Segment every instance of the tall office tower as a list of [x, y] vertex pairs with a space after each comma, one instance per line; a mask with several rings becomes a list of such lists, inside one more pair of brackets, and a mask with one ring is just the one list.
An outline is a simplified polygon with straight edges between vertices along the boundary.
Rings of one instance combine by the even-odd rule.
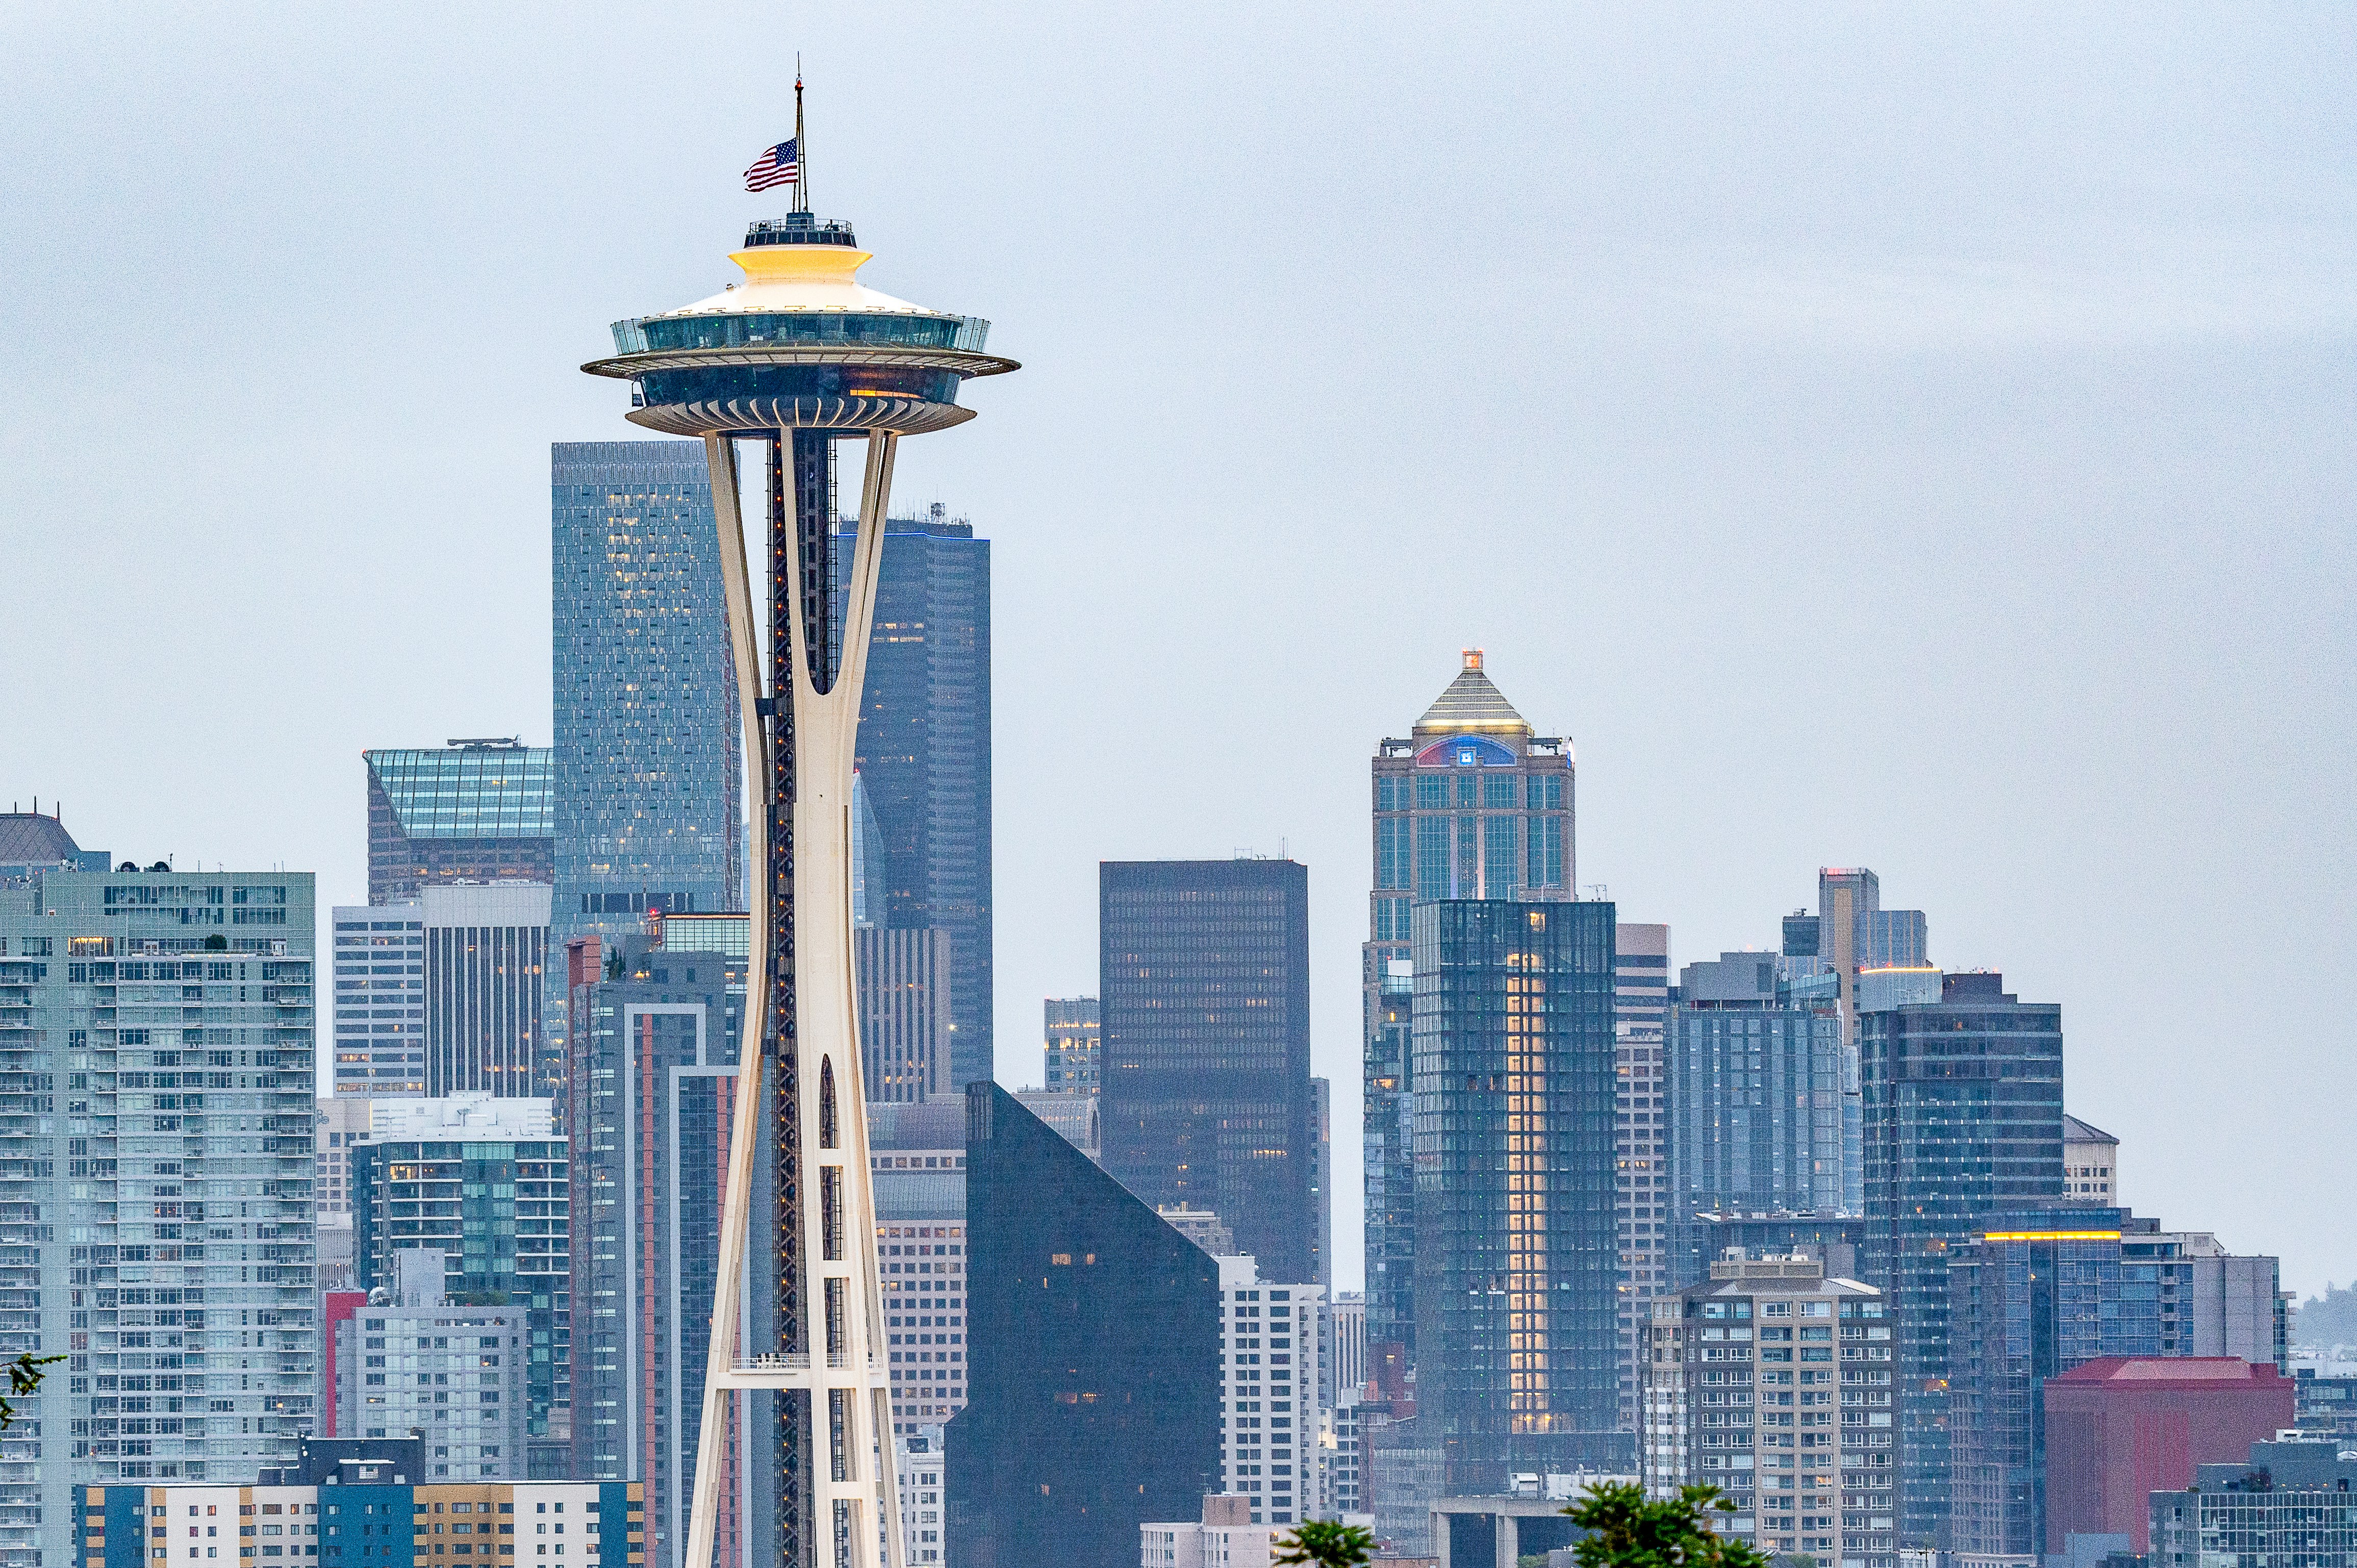
[[1251, 1524], [1286, 1524], [1328, 1517], [1319, 1446], [1327, 1408], [1318, 1385], [1325, 1292], [1315, 1284], [1284, 1284], [1264, 1281], [1252, 1256], [1232, 1256], [1216, 1259], [1223, 1324], [1218, 1380], [1222, 1440], [1221, 1492], [1248, 1498]]
[[2150, 1359], [2106, 1357], [2046, 1380], [2041, 1408], [2050, 1460], [2043, 1475], [2046, 1530], [2041, 1551], [2057, 1556], [2072, 1551], [2072, 1536], [2126, 1536], [2126, 1551], [2142, 1556], [2150, 1549], [2150, 1506], [2155, 1494], [2169, 1493], [2174, 1509], [2201, 1465], [2229, 1464], [2289, 1426], [2317, 1433], [2304, 1406], [2314, 1377], [2286, 1378], [2273, 1366], [2224, 1358]]
[[560, 1091], [557, 1062], [547, 1056], [543, 1023], [547, 982], [551, 889], [543, 884], [429, 886], [420, 896], [425, 937], [425, 1087], [429, 1097], [478, 1092], [544, 1099]]
[[956, 1036], [953, 1009], [952, 957], [948, 932], [937, 929], [913, 929], [867, 927], [855, 929], [853, 942], [863, 1069], [870, 1103], [914, 1101], [950, 1092], [950, 1067]]
[[556, 1093], [555, 1065], [548, 1057], [544, 1029], [551, 891], [544, 884], [511, 883], [499, 885], [434, 884], [406, 903], [335, 908], [336, 1091], [340, 1094], [443, 1096], [473, 1092], [543, 1098]]
[[392, 906], [334, 907], [330, 911], [334, 942], [331, 961], [334, 993], [332, 1092], [338, 1096], [419, 1095], [425, 1093], [424, 909], [413, 902]]
[[1786, 1562], [1800, 1557], [1867, 1568], [1896, 1568], [1892, 1505], [1890, 1334], [1880, 1293], [1857, 1282], [1826, 1277], [1815, 1260], [1771, 1255], [1714, 1260], [1707, 1281], [1650, 1303], [1641, 1450], [1643, 1479], [1654, 1497], [1696, 1483], [1718, 1487], [1735, 1509], [1713, 1528]]
[[386, 1300], [373, 1301], [333, 1326], [339, 1377], [334, 1385], [339, 1429], [358, 1439], [417, 1436], [425, 1445], [424, 1476], [432, 1479], [526, 1479], [527, 1419], [534, 1402], [526, 1383], [531, 1332], [527, 1312], [517, 1305], [453, 1304], [447, 1294], [445, 1254], [437, 1249], [405, 1248], [390, 1254], [393, 1267]]
[[[948, 933], [954, 1037], [948, 1083], [952, 1090], [993, 1075], [992, 715], [989, 542], [936, 502], [925, 517], [889, 520], [885, 532], [857, 739], [857, 764], [882, 836], [886, 866], [883, 924], [899, 929], [938, 929]], [[847, 521], [838, 531], [834, 556], [834, 613], [839, 634], [856, 528]]]
[[1312, 1193], [1315, 1157], [1308, 1006], [1307, 871], [1297, 862], [1241, 859], [1103, 864], [1100, 868], [1101, 990], [1104, 1063], [1100, 1127], [1105, 1170], [1150, 1207], [1188, 1205], [1214, 1209], [1271, 1278], [1314, 1279], [1318, 1224]]
[[[649, 1500], [646, 1568], [681, 1568], [700, 1432], [712, 1316], [697, 1305], [713, 1299], [745, 993], [748, 916], [651, 920], [651, 934], [574, 939], [566, 952], [572, 1014], [564, 1123], [570, 1135], [572, 1477], [645, 1482]], [[737, 1548], [720, 1560], [737, 1561], [759, 1524], [733, 1514], [722, 1533]]]
[[2051, 1203], [2062, 1197], [2062, 1043], [2058, 1005], [2023, 1003], [2003, 992], [1999, 974], [1902, 971], [1868, 973], [1857, 993], [1865, 1126], [1865, 1277], [1886, 1290], [1897, 1333], [1902, 1545], [1946, 1549], [1951, 1479], [1946, 1390], [1949, 1364], [1948, 1254], [1986, 1215]]
[[1094, 1095], [1101, 1090], [1102, 1036], [1098, 999], [1094, 997], [1045, 999], [1045, 1041], [1044, 1088], [1052, 1090], [1071, 1090]]
[[1669, 995], [1669, 929], [1666, 925], [1621, 922], [1615, 929], [1615, 1018], [1616, 1060], [1615, 1167], [1620, 1268], [1616, 1283], [1620, 1334], [1619, 1424], [1632, 1433], [1638, 1426], [1638, 1377], [1646, 1322], [1645, 1303], [1667, 1287], [1671, 1208], [1663, 1052], [1664, 1025]]
[[1849, 1210], [1846, 1186], [1856, 1167], [1857, 1097], [1848, 1091], [1839, 1015], [1829, 983], [1780, 983], [1775, 954], [1730, 952], [1682, 968], [1666, 1022], [1665, 1071], [1674, 1266], [1683, 1284], [1700, 1281], [1724, 1217], [1751, 1214], [1813, 1217], [1822, 1223]]
[[[567, 1142], [554, 1135], [548, 1101], [474, 1096], [379, 1102], [371, 1133], [347, 1146], [351, 1179], [354, 1284], [358, 1290], [404, 1289], [397, 1261], [414, 1249], [433, 1249], [447, 1269], [443, 1287], [450, 1296], [520, 1308], [524, 1326], [522, 1436], [551, 1441], [566, 1434], [571, 1414], [569, 1349], [571, 1309], [570, 1191]], [[525, 1478], [523, 1448], [512, 1451], [512, 1475]]]
[[60, 1563], [81, 1560], [74, 1481], [143, 1483], [237, 1479], [287, 1458], [317, 1417], [318, 1337], [313, 1199], [315, 890], [310, 874], [64, 871], [51, 863], [0, 894], [0, 1090], [13, 1096], [0, 1118], [0, 1168], [16, 1180], [0, 1197], [0, 1353], [69, 1353], [19, 1411], [0, 1456], [0, 1562]]
[[369, 903], [387, 905], [413, 901], [425, 886], [455, 883], [551, 882], [554, 876], [554, 832], [552, 751], [524, 746], [520, 738], [451, 739], [445, 748], [388, 748], [365, 751], [370, 858]]
[[1605, 902], [1547, 904], [1456, 901], [1418, 906], [1414, 919], [1415, 997], [1417, 1421], [1437, 1429], [1450, 1495], [1503, 1493], [1509, 1473], [1620, 1467], [1628, 1450], [1618, 1423], [1615, 1184], [1614, 906]]
[[1009, 1568], [1026, 1563], [1118, 1563], [1133, 1560], [1142, 1522], [1193, 1517], [1204, 1493], [1217, 1490], [1221, 1460], [1222, 1315], [1218, 1265], [996, 1085], [981, 1081], [967, 1088], [971, 1402], [948, 1429], [946, 1561], [970, 1568]]
[[2116, 1174], [2118, 1138], [2079, 1119], [2066, 1115], [2064, 1119], [2064, 1195], [2075, 1200], [2108, 1204], [2118, 1203]]
[[[2195, 1354], [2204, 1262], [2242, 1264], [2271, 1295], [2280, 1270], [2275, 1258], [2218, 1259], [2213, 1238], [2167, 1233], [2115, 1208], [2072, 1203], [2056, 1208], [1992, 1214], [1966, 1241], [1949, 1250], [1951, 1347], [1948, 1382], [1953, 1551], [1973, 1557], [2033, 1557], [2050, 1538], [2046, 1482], [2054, 1448], [2046, 1424], [2044, 1391], [2051, 1379], [2104, 1358], [2179, 1358]], [[2207, 1352], [2274, 1368], [2275, 1339], [2269, 1325], [2249, 1325]], [[2237, 1434], [2222, 1449], [2229, 1455], [2254, 1434]]]
[[904, 1439], [942, 1425], [965, 1406], [968, 1388], [965, 1100], [961, 1096], [942, 1096], [919, 1103], [872, 1103], [869, 1112], [869, 1145], [895, 1436]]
[[[554, 760], [551, 771], [554, 844], [550, 954], [585, 934], [614, 940], [638, 933], [646, 912], [722, 912], [746, 908], [743, 746], [737, 676], [724, 620], [720, 547], [705, 448], [700, 442], [556, 443], [552, 448]], [[547, 1023], [560, 1044], [566, 982], [550, 962]]]
[[1467, 650], [1458, 673], [1403, 738], [1385, 738], [1372, 758], [1373, 861], [1368, 940], [1362, 951], [1362, 1137], [1365, 1267], [1371, 1341], [1414, 1351], [1414, 1175], [1407, 1004], [1411, 961], [1410, 910], [1415, 902], [1457, 898], [1558, 899], [1573, 897], [1576, 876], [1573, 754], [1567, 738], [1537, 736], [1485, 674], [1480, 650]]

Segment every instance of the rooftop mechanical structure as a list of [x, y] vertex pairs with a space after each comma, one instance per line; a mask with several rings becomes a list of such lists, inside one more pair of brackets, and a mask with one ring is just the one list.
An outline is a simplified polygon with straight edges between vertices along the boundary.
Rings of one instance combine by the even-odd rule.
[[[737, 1453], [737, 1497], [726, 1498], [727, 1464], [697, 1463], [683, 1568], [709, 1568], [725, 1509], [737, 1531], [775, 1531], [775, 1561], [788, 1568], [903, 1568], [854, 982], [851, 869], [854, 746], [897, 442], [973, 418], [957, 402], [963, 381], [1019, 368], [984, 351], [987, 322], [920, 307], [865, 287], [856, 274], [868, 260], [848, 224], [814, 220], [799, 179], [791, 214], [754, 223], [732, 258], [745, 280], [694, 306], [614, 324], [615, 353], [582, 369], [634, 383], [631, 423], [705, 441], [720, 537], [727, 625], [755, 786], [758, 868], [744, 1046], [734, 1103], [698, 1459]], [[755, 442], [765, 463], [770, 594], [767, 661], [756, 639], [739, 489], [738, 442]], [[839, 641], [831, 626], [837, 446], [865, 440], [865, 471]]]

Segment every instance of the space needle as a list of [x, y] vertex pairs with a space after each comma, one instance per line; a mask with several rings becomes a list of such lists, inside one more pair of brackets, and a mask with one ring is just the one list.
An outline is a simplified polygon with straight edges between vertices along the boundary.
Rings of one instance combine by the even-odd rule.
[[[615, 354], [582, 366], [588, 373], [633, 381], [632, 424], [705, 442], [719, 535], [726, 621], [754, 786], [758, 863], [746, 1007], [722, 1212], [708, 1361], [684, 1568], [712, 1568], [734, 1409], [746, 1391], [770, 1391], [776, 1410], [774, 1462], [749, 1416], [737, 1448], [746, 1478], [742, 1508], [772, 1519], [783, 1568], [903, 1568], [854, 979], [850, 860], [853, 760], [895, 452], [900, 437], [948, 428], [974, 416], [956, 403], [963, 381], [1019, 368], [984, 351], [987, 322], [921, 307], [867, 288], [856, 276], [869, 259], [846, 222], [820, 222], [809, 211], [798, 81], [795, 140], [764, 156], [772, 171], [791, 162], [793, 208], [783, 219], [755, 221], [732, 260], [745, 279], [694, 305], [614, 324]], [[770, 635], [766, 661], [757, 640], [739, 495], [738, 442], [756, 442], [765, 463]], [[866, 441], [857, 529], [846, 573], [835, 563], [836, 446]], [[838, 574], [846, 581], [839, 635], [830, 600]]]

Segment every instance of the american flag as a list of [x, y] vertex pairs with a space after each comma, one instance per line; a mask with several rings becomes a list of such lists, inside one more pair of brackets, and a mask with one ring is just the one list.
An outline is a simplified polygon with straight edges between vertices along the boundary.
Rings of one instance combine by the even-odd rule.
[[799, 177], [798, 141], [791, 139], [765, 150], [761, 156], [745, 171], [746, 188], [749, 192], [763, 191], [778, 185], [794, 183]]

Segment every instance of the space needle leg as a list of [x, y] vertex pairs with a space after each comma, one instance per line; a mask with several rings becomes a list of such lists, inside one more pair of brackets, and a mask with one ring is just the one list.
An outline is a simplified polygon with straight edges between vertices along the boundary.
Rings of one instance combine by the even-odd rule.
[[[724, 1462], [731, 1402], [740, 1397], [728, 1378], [739, 1348], [745, 1256], [751, 1215], [751, 1187], [759, 1127], [763, 1058], [759, 1044], [769, 1015], [769, 898], [770, 811], [759, 805], [753, 813], [756, 892], [749, 925], [749, 951], [726, 1189], [724, 1193], [709, 1348], [686, 1552], [681, 1562], [687, 1568], [711, 1566], [726, 1466]], [[733, 438], [709, 435], [705, 440], [719, 537], [726, 620], [743, 724], [745, 760], [765, 793], [770, 774], [768, 729], [760, 711], [762, 680], [742, 526], [736, 448]]]

